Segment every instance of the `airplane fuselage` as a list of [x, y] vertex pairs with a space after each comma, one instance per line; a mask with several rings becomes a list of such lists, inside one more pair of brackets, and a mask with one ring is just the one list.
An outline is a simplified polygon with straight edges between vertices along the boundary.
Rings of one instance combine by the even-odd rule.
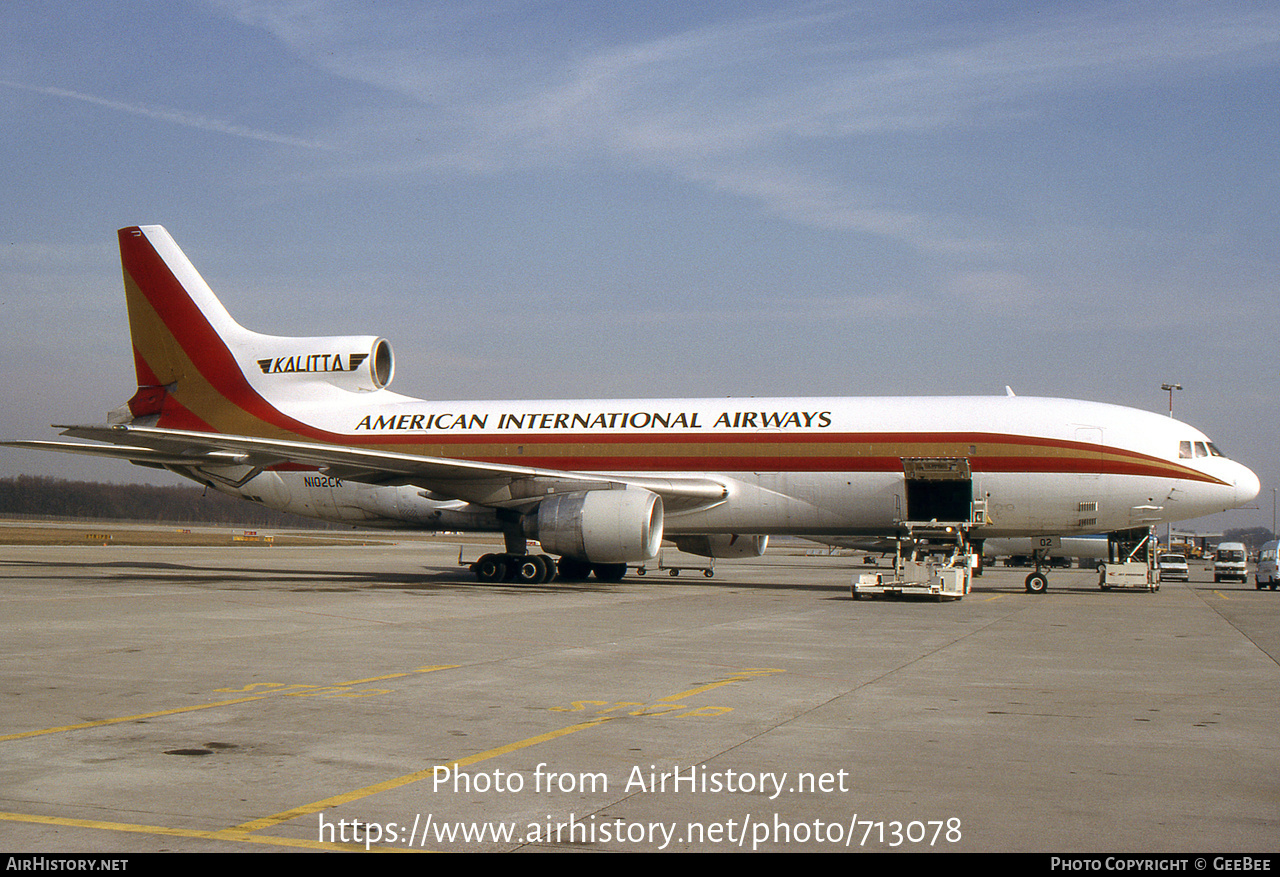
[[[911, 517], [904, 486], [904, 459], [964, 459], [971, 470], [972, 495], [986, 510], [975, 537], [1104, 532], [1211, 514], [1238, 504], [1251, 488], [1249, 470], [1223, 456], [1178, 457], [1184, 442], [1209, 444], [1201, 432], [1169, 417], [1108, 404], [1027, 397], [931, 397], [667, 399], [663, 400], [423, 402], [379, 390], [339, 410], [280, 405], [294, 423], [306, 425], [296, 437], [401, 453], [579, 472], [655, 478], [709, 475], [726, 487], [726, 500], [704, 508], [666, 510], [667, 533], [760, 533], [808, 535], [884, 534]], [[277, 507], [340, 520], [423, 526], [439, 508], [413, 487], [386, 488], [296, 471], [265, 472], [243, 488]], [[450, 515], [434, 516], [447, 529]]]

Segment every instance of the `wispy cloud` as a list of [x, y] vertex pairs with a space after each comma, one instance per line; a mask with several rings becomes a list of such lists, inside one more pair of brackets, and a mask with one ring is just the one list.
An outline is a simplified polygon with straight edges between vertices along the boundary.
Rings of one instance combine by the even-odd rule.
[[280, 145], [323, 151], [338, 151], [336, 147], [325, 143], [254, 129], [194, 113], [119, 101], [62, 88], [35, 85], [7, 80], [0, 80], [0, 86], [22, 91], [86, 103], [121, 112], [204, 131]]
[[[1029, 121], [1043, 110], [1033, 98], [1276, 62], [1280, 51], [1280, 8], [1123, 4], [952, 26], [868, 8], [805, 4], [742, 17], [730, 3], [716, 20], [656, 33], [576, 34], [573, 41], [523, 37], [532, 13], [526, 4], [448, 4], [390, 12], [335, 3], [227, 0], [217, 4], [242, 22], [265, 30], [311, 65], [410, 102], [383, 117], [377, 112], [347, 114], [333, 137], [369, 159], [349, 172], [495, 173], [514, 168], [593, 161], [648, 167], [715, 190], [736, 193], [793, 222], [899, 239], [922, 249], [985, 249], [989, 242], [962, 239], [949, 230], [961, 224], [902, 197], [873, 196], [857, 175], [857, 157], [879, 149], [878, 137], [943, 135], [996, 120]], [[488, 43], [478, 46], [469, 34], [482, 26]], [[823, 157], [837, 152], [846, 160], [834, 165]]]

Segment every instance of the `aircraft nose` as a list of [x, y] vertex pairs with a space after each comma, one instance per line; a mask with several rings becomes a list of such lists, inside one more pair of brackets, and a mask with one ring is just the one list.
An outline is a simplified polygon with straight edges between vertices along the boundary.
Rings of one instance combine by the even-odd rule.
[[1236, 506], [1240, 506], [1252, 500], [1259, 494], [1261, 486], [1259, 477], [1251, 470], [1240, 464], [1240, 473], [1234, 480]]

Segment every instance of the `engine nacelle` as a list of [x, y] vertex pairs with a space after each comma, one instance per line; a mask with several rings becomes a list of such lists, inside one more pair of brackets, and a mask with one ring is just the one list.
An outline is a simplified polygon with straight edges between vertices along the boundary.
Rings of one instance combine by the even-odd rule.
[[272, 387], [297, 386], [312, 383], [322, 383], [352, 391], [372, 391], [387, 387], [394, 375], [394, 358], [390, 342], [377, 336], [292, 337], [255, 335], [245, 344], [243, 353], [238, 352], [239, 364], [252, 383]]
[[768, 535], [713, 534], [715, 535], [704, 535], [674, 536], [673, 540], [680, 551], [700, 556], [715, 558], [729, 558], [758, 557], [764, 555], [767, 545]]
[[662, 500], [658, 495], [643, 489], [602, 489], [551, 496], [541, 501], [536, 514], [537, 538], [545, 552], [596, 563], [622, 563], [646, 561], [657, 555], [662, 538], [664, 517]]

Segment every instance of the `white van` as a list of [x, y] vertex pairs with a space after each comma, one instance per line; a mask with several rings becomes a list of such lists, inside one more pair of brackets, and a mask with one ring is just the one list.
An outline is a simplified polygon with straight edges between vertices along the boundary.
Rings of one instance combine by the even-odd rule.
[[1214, 571], [1214, 582], [1218, 583], [1225, 580], [1237, 580], [1241, 582], [1247, 582], [1246, 561], [1246, 549], [1242, 542], [1223, 542], [1218, 545], [1215, 552]]
[[1256, 587], [1260, 590], [1267, 586], [1274, 592], [1280, 585], [1280, 571], [1277, 567], [1277, 556], [1280, 551], [1280, 541], [1273, 540], [1264, 544], [1261, 549], [1255, 574]]

